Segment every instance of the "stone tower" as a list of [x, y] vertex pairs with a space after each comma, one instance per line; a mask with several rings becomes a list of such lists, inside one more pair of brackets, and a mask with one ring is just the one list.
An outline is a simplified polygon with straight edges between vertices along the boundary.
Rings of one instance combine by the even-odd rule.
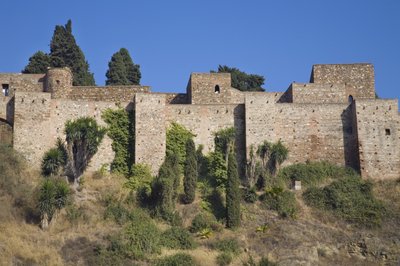
[[70, 89], [71, 91], [73, 78], [71, 70], [67, 67], [63, 67], [65, 68], [52, 68], [48, 69], [46, 77], [45, 90], [45, 92], [50, 92], [51, 94], [51, 98], [65, 98], [66, 94], [67, 96]]

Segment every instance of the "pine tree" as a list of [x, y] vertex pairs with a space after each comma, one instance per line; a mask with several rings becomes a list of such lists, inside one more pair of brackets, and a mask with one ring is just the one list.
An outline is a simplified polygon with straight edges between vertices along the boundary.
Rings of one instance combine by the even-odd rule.
[[41, 51], [38, 51], [33, 55], [29, 58], [29, 62], [28, 64], [22, 72], [22, 73], [29, 74], [39, 74], [46, 73], [48, 67], [50, 67], [50, 59], [49, 55]]
[[184, 189], [185, 195], [184, 199], [185, 203], [189, 204], [193, 202], [195, 198], [195, 193], [198, 173], [196, 156], [196, 152], [194, 143], [192, 139], [189, 139], [186, 144], [186, 157], [184, 171]]
[[78, 86], [88, 86], [95, 85], [93, 74], [89, 72], [89, 65], [85, 58], [84, 54], [80, 48], [77, 44], [75, 39], [72, 33], [72, 23], [70, 19], [65, 26], [56, 25], [53, 36], [50, 45], [50, 51], [51, 67], [69, 67], [73, 74], [73, 85]]
[[240, 226], [240, 199], [239, 180], [236, 161], [234, 153], [230, 152], [228, 159], [228, 179], [226, 189], [226, 226], [229, 228], [234, 228]]
[[[264, 90], [266, 89], [262, 88], [263, 83], [264, 85], [265, 79], [263, 76], [254, 74], [248, 74], [238, 69], [233, 67], [229, 67], [225, 65], [219, 65], [217, 73], [231, 73], [232, 87], [242, 91], [266, 91]], [[213, 73], [216, 71], [210, 71]]]
[[114, 53], [108, 65], [109, 68], [106, 74], [107, 79], [106, 81], [106, 85], [139, 85], [141, 77], [140, 66], [133, 63], [133, 61], [127, 49], [121, 48], [118, 52]]

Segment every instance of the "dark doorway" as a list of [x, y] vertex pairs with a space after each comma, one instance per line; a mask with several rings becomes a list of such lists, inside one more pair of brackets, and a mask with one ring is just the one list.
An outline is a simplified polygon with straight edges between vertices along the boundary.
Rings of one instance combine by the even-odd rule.
[[9, 84], [2, 84], [2, 91], [4, 96], [9, 96]]

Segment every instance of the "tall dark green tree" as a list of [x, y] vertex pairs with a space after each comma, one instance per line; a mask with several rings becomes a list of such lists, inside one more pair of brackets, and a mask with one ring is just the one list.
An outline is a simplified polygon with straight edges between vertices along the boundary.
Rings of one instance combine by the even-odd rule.
[[[232, 88], [233, 87], [242, 91], [264, 91], [266, 90], [262, 87], [263, 83], [264, 85], [265, 79], [263, 76], [254, 74], [248, 74], [238, 69], [233, 67], [229, 67], [225, 65], [219, 65], [218, 68], [217, 72], [220, 73], [231, 73], [232, 84]], [[214, 72], [216, 71], [212, 71], [210, 72]]]
[[237, 167], [236, 159], [233, 152], [230, 152], [228, 159], [228, 178], [226, 188], [226, 226], [229, 228], [234, 228], [240, 226], [240, 195], [239, 184], [240, 184]]
[[107, 79], [106, 81], [106, 85], [139, 85], [141, 77], [140, 66], [136, 64], [134, 64], [128, 50], [122, 47], [118, 52], [114, 53], [108, 65], [109, 68], [106, 74]]
[[22, 71], [22, 73], [29, 74], [39, 74], [46, 73], [48, 67], [50, 67], [50, 56], [42, 51], [38, 51], [33, 55], [29, 58], [29, 62], [27, 66]]
[[166, 216], [174, 211], [176, 199], [178, 194], [177, 191], [179, 184], [179, 166], [178, 159], [176, 155], [172, 153], [167, 153], [164, 163], [160, 167], [158, 176], [156, 178], [152, 186], [152, 198], [155, 203], [155, 209], [158, 214], [162, 216]]
[[75, 39], [72, 33], [72, 23], [70, 19], [65, 26], [57, 25], [55, 28], [54, 33], [52, 39], [50, 43], [50, 51], [51, 67], [69, 67], [73, 74], [73, 85], [78, 86], [86, 86], [95, 85], [93, 74], [89, 70], [89, 65], [85, 58], [84, 54], [80, 48], [77, 44]]
[[185, 195], [184, 199], [185, 203], [189, 204], [193, 202], [195, 198], [195, 193], [197, 181], [198, 174], [197, 163], [196, 152], [194, 143], [192, 139], [189, 139], [186, 144], [186, 157], [184, 171], [184, 191]]

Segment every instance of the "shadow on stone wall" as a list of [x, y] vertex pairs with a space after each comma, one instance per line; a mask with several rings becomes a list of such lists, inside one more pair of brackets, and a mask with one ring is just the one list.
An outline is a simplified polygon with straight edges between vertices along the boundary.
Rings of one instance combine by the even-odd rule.
[[6, 119], [8, 123], [12, 126], [13, 126], [14, 120], [14, 112], [15, 100], [15, 96], [8, 101], [6, 108]]
[[355, 103], [353, 102], [348, 105], [348, 107], [342, 112], [341, 116], [343, 133], [343, 141], [344, 153], [345, 165], [352, 168], [358, 172], [360, 172], [359, 152], [358, 147], [358, 138], [356, 117], [355, 110]]
[[246, 179], [245, 178], [246, 155], [245, 136], [245, 108], [243, 104], [236, 106], [234, 109], [234, 125], [236, 132], [236, 141], [235, 139], [236, 147], [236, 155], [238, 166], [238, 173], [242, 180]]
[[13, 140], [13, 130], [12, 125], [11, 125], [5, 120], [0, 118], [0, 144], [10, 145], [11, 147]]

